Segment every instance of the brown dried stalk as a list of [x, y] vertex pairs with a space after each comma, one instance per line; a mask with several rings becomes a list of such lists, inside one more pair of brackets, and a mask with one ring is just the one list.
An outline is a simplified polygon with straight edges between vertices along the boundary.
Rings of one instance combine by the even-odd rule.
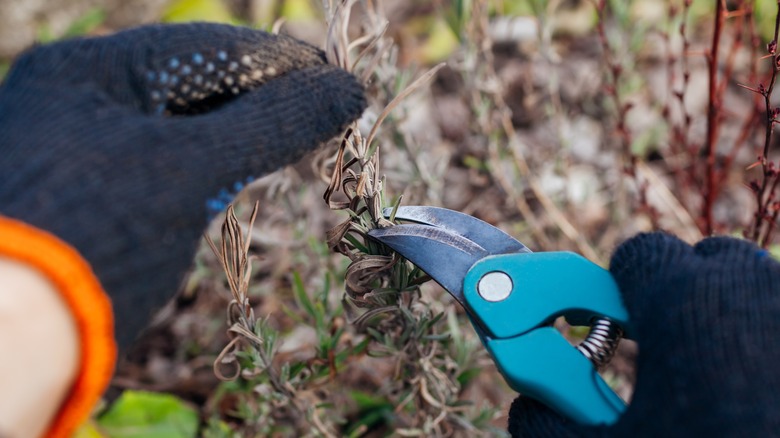
[[[382, 181], [379, 170], [379, 148], [375, 143], [375, 138], [382, 123], [399, 104], [411, 94], [428, 84], [444, 64], [439, 64], [422, 75], [388, 103], [379, 115], [368, 135], [363, 137], [356, 122], [349, 127], [339, 147], [328, 187], [322, 197], [332, 210], [347, 210], [351, 217], [328, 232], [328, 244], [333, 250], [346, 256], [352, 261], [347, 270], [346, 281], [346, 293], [360, 305], [372, 306], [363, 299], [378, 286], [387, 282], [387, 272], [399, 261], [396, 255], [388, 255], [387, 250], [375, 245], [374, 250], [367, 251], [372, 245], [366, 234], [369, 229], [393, 225], [382, 215]], [[367, 33], [353, 41], [349, 41], [346, 30], [355, 0], [347, 0], [336, 5], [325, 5], [333, 13], [329, 21], [327, 52], [328, 59], [367, 81], [375, 67], [393, 44], [384, 37], [387, 24], [373, 2], [367, 2]], [[360, 51], [354, 61], [350, 59], [350, 52], [360, 47]], [[336, 200], [335, 195], [341, 191], [347, 199]], [[359, 66], [363, 74], [354, 70]], [[366, 64], [360, 65], [361, 60]]]
[[[232, 339], [216, 358], [213, 366], [215, 375], [222, 380], [234, 380], [240, 375], [241, 369], [235, 354], [246, 344], [253, 346], [259, 353], [268, 373], [269, 378], [276, 389], [283, 393], [292, 396], [288, 389], [283, 385], [272, 366], [271, 359], [266, 353], [263, 339], [256, 335], [255, 328], [258, 322], [256, 318], [248, 296], [249, 282], [251, 275], [251, 256], [249, 255], [250, 239], [245, 239], [240, 223], [236, 216], [232, 203], [227, 209], [225, 220], [221, 228], [222, 241], [219, 249], [208, 234], [204, 236], [211, 249], [219, 261], [225, 273], [232, 298], [227, 308], [228, 336]], [[247, 229], [252, 230], [259, 208], [259, 202], [255, 202]], [[235, 373], [225, 376], [219, 368], [225, 365], [234, 365]]]
[[[396, 365], [395, 374], [386, 388], [396, 407], [398, 428], [393, 431], [400, 435], [450, 435], [453, 429], [468, 430], [469, 423], [458, 418], [465, 410], [464, 406], [454, 406], [461, 389], [452, 370], [452, 360], [442, 341], [435, 341], [430, 338], [441, 337], [429, 306], [419, 299], [419, 285], [431, 279], [386, 247], [368, 238], [367, 233], [370, 229], [392, 225], [383, 215], [383, 182], [380, 171], [379, 128], [404, 99], [429, 83], [443, 63], [425, 72], [386, 104], [366, 136], [362, 135], [356, 123], [349, 127], [338, 148], [324, 198], [331, 209], [347, 211], [349, 218], [328, 232], [328, 245], [336, 252], [348, 257], [351, 262], [346, 272], [344, 305], [354, 327], [372, 338], [368, 354], [392, 357]], [[365, 80], [382, 77], [376, 70], [387, 69], [392, 42], [383, 36], [387, 25], [373, 1], [361, 3], [366, 9], [366, 34], [350, 42], [345, 31], [348, 14], [342, 8], [351, 7], [354, 2], [348, 0], [331, 9], [339, 16], [330, 18], [328, 58]], [[359, 52], [353, 61], [350, 56], [352, 51]]]
[[[248, 295], [249, 283], [251, 276], [251, 257], [249, 253], [250, 241], [242, 231], [232, 204], [227, 208], [225, 221], [221, 229], [222, 242], [219, 248], [209, 236], [205, 234], [205, 239], [223, 267], [232, 297], [227, 309], [228, 335], [231, 339], [214, 361], [213, 368], [215, 375], [222, 381], [234, 380], [244, 373], [252, 375], [262, 372], [266, 375], [273, 389], [285, 399], [278, 401], [280, 407], [284, 406], [296, 425], [301, 430], [308, 430], [310, 422], [322, 436], [334, 436], [330, 428], [322, 422], [317, 407], [319, 400], [310, 400], [306, 393], [300, 393], [288, 382], [283, 382], [278, 371], [273, 365], [271, 356], [265, 344], [265, 340], [258, 335], [257, 327], [264, 322], [256, 320]], [[263, 369], [243, 369], [237, 359], [237, 353], [248, 347], [259, 355]], [[259, 202], [255, 202], [247, 228], [252, 230], [259, 208]], [[233, 374], [225, 375], [220, 368], [226, 365], [231, 365], [235, 368]]]

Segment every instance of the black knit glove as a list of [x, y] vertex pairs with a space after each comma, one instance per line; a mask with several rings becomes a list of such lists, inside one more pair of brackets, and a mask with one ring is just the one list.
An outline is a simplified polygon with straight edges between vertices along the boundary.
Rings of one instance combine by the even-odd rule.
[[75, 247], [89, 261], [114, 303], [117, 343], [126, 347], [147, 323], [150, 315], [174, 294], [207, 222], [207, 200], [235, 182], [266, 174], [301, 158], [307, 152], [336, 135], [360, 115], [366, 105], [362, 87], [349, 73], [327, 64], [322, 51], [286, 36], [277, 36], [249, 29], [213, 24], [151, 25], [106, 37], [73, 40], [32, 49], [19, 58], [0, 87], [0, 213], [51, 232]]
[[610, 269], [621, 290], [634, 327], [639, 349], [636, 386], [633, 400], [617, 423], [610, 427], [583, 427], [562, 418], [537, 402], [521, 396], [516, 399], [510, 410], [509, 430], [513, 437], [612, 436], [616, 437], [663, 436], [705, 437], [710, 436], [777, 436], [780, 432], [780, 298], [780, 265], [765, 252], [749, 242], [723, 237], [708, 238], [693, 247], [669, 235], [657, 233], [638, 236], [622, 245], [613, 256]]

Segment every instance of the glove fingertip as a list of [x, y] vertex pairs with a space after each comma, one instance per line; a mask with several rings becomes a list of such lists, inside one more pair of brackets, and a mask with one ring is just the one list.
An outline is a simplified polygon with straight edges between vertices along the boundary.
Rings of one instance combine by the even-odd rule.
[[322, 119], [337, 127], [336, 132], [344, 129], [347, 124], [359, 118], [367, 106], [367, 101], [364, 87], [355, 76], [335, 66], [327, 65], [311, 69], [318, 72], [315, 76], [316, 82], [323, 85], [322, 95], [333, 96], [327, 100], [328, 104], [327, 118]]
[[701, 241], [694, 246], [694, 250], [697, 255], [708, 258], [728, 260], [732, 262], [736, 260], [743, 260], [752, 263], [768, 255], [767, 251], [757, 246], [754, 242], [727, 236], [712, 236]]
[[298, 160], [306, 153], [341, 133], [349, 123], [359, 118], [366, 106], [366, 99], [362, 85], [349, 73], [334, 66], [322, 65], [289, 72], [252, 91], [243, 94], [213, 110], [196, 116], [162, 118], [158, 123], [164, 123], [171, 143], [186, 144], [204, 164], [220, 163], [217, 167], [220, 171], [212, 174], [220, 187], [242, 180], [249, 176], [260, 177]]
[[610, 270], [614, 275], [618, 275], [628, 269], [632, 269], [639, 264], [646, 265], [649, 260], [654, 260], [663, 261], [666, 255], [673, 253], [679, 253], [690, 250], [690, 246], [675, 236], [668, 233], [660, 232], [641, 233], [635, 236], [621, 244], [615, 251], [611, 259]]

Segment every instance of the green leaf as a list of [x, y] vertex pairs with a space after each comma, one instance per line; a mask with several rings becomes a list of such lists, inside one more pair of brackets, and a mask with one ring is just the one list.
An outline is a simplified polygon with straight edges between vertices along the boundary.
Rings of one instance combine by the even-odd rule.
[[10, 69], [10, 62], [8, 62], [2, 61], [4, 62], [0, 62], [0, 80], [2, 80]]
[[463, 387], [467, 386], [471, 381], [481, 374], [483, 370], [480, 368], [471, 368], [465, 370], [459, 374], [456, 378], [459, 384]]
[[100, 431], [93, 420], [89, 420], [78, 428], [71, 438], [107, 438]]
[[195, 410], [176, 397], [168, 394], [155, 393], [140, 391], [126, 391], [113, 405], [107, 413], [101, 416], [98, 420], [99, 427], [104, 433], [113, 438], [129, 438], [133, 437], [156, 438], [182, 438], [195, 437], [198, 429], [198, 415]]
[[360, 431], [383, 423], [390, 424], [392, 419], [394, 406], [390, 401], [385, 398], [366, 393], [359, 391], [352, 391], [350, 394], [360, 410], [359, 419], [349, 425], [349, 430], [346, 436], [363, 436]]
[[769, 247], [769, 251], [771, 256], [775, 259], [779, 261], [780, 261], [780, 244], [774, 244]]
[[287, 0], [282, 3], [281, 17], [291, 21], [295, 21], [299, 20], [304, 21], [317, 19], [317, 14], [309, 0]]
[[64, 35], [64, 37], [71, 37], [88, 34], [95, 30], [98, 27], [105, 22], [106, 17], [106, 13], [102, 8], [96, 7], [89, 10], [75, 21], [67, 30]]
[[423, 60], [428, 63], [436, 63], [448, 59], [450, 56], [459, 45], [459, 34], [453, 32], [453, 30], [444, 19], [436, 19], [433, 23], [429, 33], [428, 38], [421, 48], [420, 53]]
[[371, 253], [367, 247], [359, 240], [354, 236], [351, 234], [347, 234], [344, 236], [347, 241], [349, 241], [359, 252], [364, 253]]
[[296, 301], [301, 308], [316, 321], [318, 322], [321, 318], [317, 309], [306, 292], [305, 286], [299, 272], [293, 272], [293, 289]]
[[163, 15], [162, 20], [166, 22], [179, 22], [202, 21], [229, 23], [235, 22], [229, 11], [223, 2], [219, 0], [177, 0], [168, 6]]
[[354, 391], [350, 391], [350, 395], [357, 405], [360, 410], [375, 408], [386, 405], [388, 402], [386, 398], [373, 394], [368, 393], [361, 391], [356, 390]]
[[232, 437], [236, 435], [227, 423], [224, 422], [217, 418], [213, 418], [208, 421], [207, 427], [202, 436], [205, 438], [217, 438]]

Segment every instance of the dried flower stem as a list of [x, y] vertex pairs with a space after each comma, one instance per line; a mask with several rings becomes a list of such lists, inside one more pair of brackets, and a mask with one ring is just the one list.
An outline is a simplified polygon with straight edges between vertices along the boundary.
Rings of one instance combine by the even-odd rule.
[[[225, 221], [221, 229], [222, 241], [219, 248], [207, 234], [205, 239], [223, 267], [232, 297], [227, 309], [228, 334], [231, 339], [215, 360], [213, 366], [215, 375], [222, 380], [233, 380], [242, 375], [242, 371], [248, 375], [264, 372], [274, 390], [283, 398], [296, 427], [301, 427], [310, 420], [322, 436], [334, 436], [330, 427], [324, 424], [318, 411], [319, 400], [308, 400], [298, 395], [294, 387], [288, 382], [284, 382], [278, 370], [273, 365], [272, 351], [268, 348], [259, 328], [265, 322], [257, 320], [248, 297], [248, 293], [251, 274], [250, 240], [245, 237], [232, 204], [227, 208]], [[248, 347], [258, 355], [263, 369], [243, 369], [236, 357], [243, 347]], [[247, 228], [251, 231], [259, 209], [259, 202], [255, 202]], [[235, 373], [228, 375], [222, 374], [220, 367], [231, 364], [235, 367]]]

